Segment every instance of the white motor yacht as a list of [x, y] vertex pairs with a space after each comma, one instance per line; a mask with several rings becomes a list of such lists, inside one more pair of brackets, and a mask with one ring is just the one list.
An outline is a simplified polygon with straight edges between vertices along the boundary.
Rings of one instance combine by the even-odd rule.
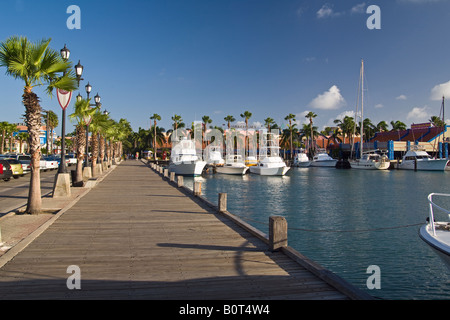
[[208, 146], [205, 151], [206, 159], [206, 163], [209, 165], [223, 165], [225, 162], [222, 156], [221, 148], [217, 146]]
[[337, 160], [332, 158], [328, 154], [324, 152], [320, 152], [314, 156], [312, 161], [311, 162], [310, 166], [315, 167], [335, 167], [337, 162]]
[[450, 211], [447, 210], [437, 205], [433, 201], [433, 196], [441, 196], [450, 197], [450, 194], [433, 193], [428, 196], [429, 208], [429, 216], [427, 224], [421, 227], [419, 232], [420, 238], [426, 242], [430, 246], [435, 250], [445, 263], [450, 270], [450, 223], [447, 221], [441, 221], [437, 222], [435, 219], [433, 208], [435, 208], [443, 212], [447, 215], [449, 215]]
[[302, 152], [299, 152], [295, 157], [293, 162], [293, 166], [298, 167], [309, 167], [311, 163], [306, 153]]
[[199, 157], [197, 156], [194, 141], [185, 138], [175, 143], [172, 149], [169, 166], [169, 172], [175, 172], [176, 175], [191, 176], [197, 176], [201, 175], [203, 170], [206, 165], [206, 161], [204, 161]]
[[418, 146], [414, 146], [402, 157], [402, 162], [398, 165], [399, 169], [414, 170], [422, 170], [441, 171], [445, 171], [448, 161], [447, 159], [437, 159], [433, 158], [422, 148]]
[[216, 168], [217, 173], [233, 175], [244, 175], [250, 167], [246, 166], [241, 155], [230, 155], [226, 157], [226, 159], [225, 164]]

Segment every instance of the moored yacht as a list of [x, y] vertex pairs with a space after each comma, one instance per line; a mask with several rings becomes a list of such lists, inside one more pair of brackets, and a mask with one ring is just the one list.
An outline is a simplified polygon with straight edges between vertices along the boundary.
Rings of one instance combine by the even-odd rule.
[[335, 167], [337, 162], [337, 160], [331, 157], [325, 152], [320, 152], [314, 156], [312, 161], [311, 162], [310, 166], [315, 167]]
[[306, 153], [302, 152], [299, 152], [295, 157], [293, 162], [293, 166], [298, 167], [309, 167], [311, 163]]
[[386, 155], [382, 155], [372, 151], [370, 152], [363, 153], [362, 158], [350, 161], [351, 168], [355, 169], [374, 170], [385, 170], [389, 169], [390, 165], [390, 160]]
[[272, 133], [269, 133], [267, 142], [264, 146], [260, 148], [259, 160], [258, 164], [250, 167], [250, 172], [256, 174], [261, 175], [280, 176], [284, 176], [290, 169], [279, 155], [278, 137]]
[[225, 164], [216, 168], [217, 173], [233, 175], [243, 175], [248, 171], [249, 167], [245, 165], [241, 155], [230, 155], [226, 157]]
[[414, 170], [443, 171], [445, 170], [449, 159], [437, 159], [433, 158], [422, 148], [418, 146], [414, 146], [402, 157], [402, 162], [398, 165], [399, 169]]
[[442, 259], [450, 270], [450, 223], [447, 221], [435, 221], [435, 217], [433, 207], [443, 212], [448, 215], [450, 214], [450, 211], [447, 210], [437, 205], [433, 201], [433, 196], [441, 196], [450, 197], [450, 194], [433, 193], [428, 196], [429, 208], [429, 215], [428, 219], [427, 224], [421, 227], [419, 233], [420, 238], [424, 241], [436, 251], [441, 259]]
[[169, 172], [175, 172], [176, 175], [191, 176], [197, 176], [201, 175], [203, 170], [207, 163], [197, 156], [194, 141], [184, 138], [178, 142], [174, 143], [171, 154], [169, 166]]

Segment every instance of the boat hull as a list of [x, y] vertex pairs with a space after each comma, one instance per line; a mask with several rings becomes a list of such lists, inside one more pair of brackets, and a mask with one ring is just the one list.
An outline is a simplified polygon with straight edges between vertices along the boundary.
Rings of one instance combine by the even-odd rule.
[[294, 162], [293, 165], [295, 167], [300, 167], [305, 168], [310, 166], [311, 165], [311, 161], [301, 161], [299, 162]]
[[387, 161], [381, 162], [366, 162], [354, 161], [350, 161], [351, 168], [353, 169], [372, 170], [385, 170], [389, 169], [390, 165], [390, 162], [385, 162]]
[[221, 174], [236, 175], [245, 175], [249, 167], [246, 166], [242, 167], [232, 166], [228, 166], [224, 165], [226, 166], [218, 167], [216, 168], [216, 172]]
[[206, 162], [202, 161], [197, 161], [195, 162], [171, 163], [169, 165], [169, 172], [175, 172], [176, 175], [189, 176], [199, 176], [201, 175], [203, 170], [206, 165]]
[[432, 235], [431, 227], [428, 223], [420, 228], [419, 233], [420, 238], [432, 248], [444, 262], [450, 271], [450, 246], [439, 239], [442, 235], [440, 234], [446, 232], [448, 237], [449, 231], [442, 231], [436, 230], [436, 237]]
[[312, 167], [335, 167], [337, 162], [337, 160], [324, 160], [322, 161], [312, 161], [310, 165]]
[[[430, 160], [417, 160], [417, 170], [430, 171], [444, 171], [446, 168], [448, 160], [446, 159], [434, 159]], [[415, 161], [413, 160], [405, 160], [400, 164], [398, 165], [399, 169], [408, 170], [415, 170], [416, 168]]]
[[255, 174], [267, 176], [283, 176], [289, 171], [290, 167], [285, 167], [287, 166], [281, 167], [265, 167], [255, 166], [251, 166], [250, 168], [250, 172]]

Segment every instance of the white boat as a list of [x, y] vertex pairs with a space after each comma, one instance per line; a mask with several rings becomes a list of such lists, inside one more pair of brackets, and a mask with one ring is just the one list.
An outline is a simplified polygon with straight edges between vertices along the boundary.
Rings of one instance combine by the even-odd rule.
[[411, 147], [411, 149], [402, 157], [402, 162], [398, 165], [399, 169], [412, 170], [417, 170], [440, 171], [444, 171], [446, 168], [449, 159], [436, 159], [431, 157], [424, 149], [417, 145], [416, 145]]
[[293, 166], [298, 167], [309, 167], [311, 163], [306, 153], [302, 152], [299, 152], [295, 157], [293, 162]]
[[279, 147], [273, 134], [269, 134], [269, 136], [273, 136], [272, 139], [268, 139], [267, 146], [263, 146], [260, 151], [260, 158], [258, 164], [250, 167], [250, 172], [256, 174], [261, 175], [280, 176], [284, 176], [290, 169], [279, 155]]
[[194, 142], [188, 139], [184, 139], [180, 141], [173, 144], [169, 166], [169, 172], [175, 172], [176, 175], [191, 176], [197, 176], [201, 175], [203, 170], [206, 165], [206, 161], [203, 160], [197, 156]]
[[389, 158], [385, 155], [381, 155], [373, 151], [364, 153], [360, 159], [353, 160], [349, 161], [352, 169], [356, 169], [371, 170], [387, 170], [390, 166], [390, 162]]
[[226, 159], [225, 164], [216, 168], [217, 173], [233, 175], [245, 175], [245, 174], [249, 168], [249, 167], [245, 165], [241, 155], [229, 155]]
[[254, 166], [258, 164], [258, 161], [256, 157], [254, 156], [247, 156], [245, 162], [246, 166], [251, 167], [249, 166]]
[[221, 148], [217, 146], [211, 146], [211, 145], [206, 148], [205, 153], [206, 163], [209, 165], [224, 165], [225, 162], [222, 156]]
[[437, 222], [435, 220], [433, 208], [439, 209], [440, 210], [448, 215], [450, 214], [450, 211], [447, 210], [437, 205], [433, 201], [433, 196], [441, 196], [450, 197], [450, 194], [433, 193], [428, 196], [429, 208], [429, 216], [427, 224], [421, 227], [419, 233], [420, 238], [424, 241], [437, 252], [439, 256], [445, 263], [450, 270], [450, 223], [445, 221], [441, 221]]
[[334, 159], [324, 152], [320, 152], [314, 156], [312, 161], [311, 162], [310, 166], [313, 167], [335, 167], [338, 160]]

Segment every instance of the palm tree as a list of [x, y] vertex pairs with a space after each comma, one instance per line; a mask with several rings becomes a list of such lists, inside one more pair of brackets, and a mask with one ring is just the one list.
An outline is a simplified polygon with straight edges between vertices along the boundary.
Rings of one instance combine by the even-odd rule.
[[387, 125], [386, 121], [380, 121], [376, 126], [377, 133], [378, 132], [388, 131], [388, 123]]
[[20, 146], [19, 147], [19, 153], [22, 153], [22, 148], [23, 142], [28, 140], [29, 136], [27, 132], [19, 132], [16, 137], [19, 141]]
[[390, 123], [392, 127], [392, 130], [390, 131], [402, 131], [406, 130], [407, 127], [406, 124], [398, 120], [396, 121], [391, 121]]
[[444, 121], [439, 117], [437, 116], [430, 116], [432, 117], [428, 120], [436, 127], [444, 127], [445, 125]]
[[223, 119], [227, 122], [228, 128], [229, 130], [231, 126], [231, 125], [232, 124], [230, 123], [235, 121], [235, 119], [232, 115], [228, 115]]
[[83, 163], [85, 150], [86, 146], [86, 123], [85, 119], [87, 116], [91, 116], [96, 112], [97, 108], [90, 109], [90, 99], [81, 99], [76, 102], [74, 108], [74, 113], [70, 114], [69, 118], [72, 122], [76, 122], [76, 134], [77, 156], [76, 179], [75, 183], [83, 181]]
[[284, 118], [285, 120], [289, 121], [288, 129], [290, 133], [290, 157], [292, 161], [293, 155], [293, 130], [295, 129], [296, 123], [293, 124], [291, 123], [296, 121], [295, 117], [297, 117], [293, 114], [291, 113]]
[[[51, 136], [49, 140], [47, 136], [47, 153], [51, 152], [52, 154], [53, 152], [53, 134], [54, 128], [58, 127], [59, 122], [58, 121], [58, 117], [53, 111], [49, 110], [48, 110], [43, 118], [47, 128], [49, 132], [50, 130]], [[51, 146], [49, 143], [51, 140]]]
[[264, 123], [267, 128], [268, 131], [270, 131], [272, 127], [273, 128], [276, 127], [276, 124], [274, 119], [269, 117], [265, 119], [264, 118]]
[[183, 121], [182, 117], [179, 115], [176, 114], [171, 118], [173, 122], [174, 121], [173, 125], [173, 129], [176, 130], [179, 128], [181, 128], [185, 127], [185, 124], [181, 121]]
[[91, 138], [92, 150], [92, 160], [91, 164], [92, 168], [92, 174], [94, 178], [98, 174], [97, 165], [97, 159], [99, 155], [99, 135], [104, 133], [107, 129], [110, 124], [109, 115], [105, 113], [101, 112], [99, 108], [96, 108], [89, 126], [89, 128], [92, 134]]
[[[206, 144], [206, 140], [205, 136], [207, 127], [208, 124], [212, 123], [212, 119], [210, 119], [210, 117], [205, 115], [205, 116], [202, 117], [203, 127], [202, 134], [202, 138], [204, 142], [205, 140], [205, 146]], [[203, 146], [203, 143], [202, 144]]]
[[24, 82], [24, 92], [22, 96], [22, 101], [25, 107], [25, 116], [29, 134], [29, 142], [31, 157], [31, 161], [30, 165], [31, 169], [28, 201], [27, 205], [26, 212], [30, 214], [38, 214], [41, 210], [42, 205], [40, 183], [40, 141], [41, 109], [39, 97], [33, 92], [33, 88], [39, 86], [44, 86], [48, 95], [52, 95], [53, 89], [62, 89], [67, 91], [71, 91], [77, 88], [77, 84], [72, 67], [71, 63], [62, 59], [58, 52], [49, 47], [51, 39], [43, 40], [38, 42], [32, 43], [25, 37], [19, 37], [13, 36], [0, 44], [0, 67], [6, 67], [6, 74]]
[[249, 145], [248, 136], [248, 120], [251, 118], [252, 114], [251, 112], [247, 111], [246, 111], [242, 114], [239, 115], [243, 118], [244, 118], [246, 126], [246, 134], [244, 146], [244, 150], [246, 150], [245, 152], [245, 156], [247, 156], [247, 151], [249, 148], [248, 143]]
[[347, 116], [345, 116], [343, 120], [338, 119], [334, 120], [334, 123], [337, 124], [343, 135], [344, 144], [345, 142], [346, 135], [349, 139], [349, 143], [352, 144], [353, 142], [353, 133], [355, 129], [355, 123], [353, 117]]
[[5, 121], [1, 122], [0, 123], [0, 130], [2, 139], [1, 142], [0, 150], [0, 154], [2, 154], [4, 153], [6, 137], [7, 136], [6, 131], [9, 125], [9, 122]]
[[153, 134], [154, 140], [154, 145], [153, 143], [154, 149], [154, 159], [156, 162], [157, 154], [156, 143], [157, 131], [156, 133], [157, 125], [157, 121], [159, 121], [161, 120], [161, 116], [155, 113], [156, 114], [152, 114], [154, 115], [149, 118], [152, 120], [154, 120], [154, 136]]
[[13, 141], [14, 139], [13, 134], [18, 131], [17, 125], [12, 123], [9, 123], [6, 127], [5, 133], [5, 137], [8, 137], [9, 143], [9, 152], [12, 153], [13, 151]]
[[[309, 151], [311, 155], [314, 154], [314, 145], [313, 140], [314, 138], [314, 134], [313, 129], [314, 131], [313, 123], [312, 119], [318, 116], [315, 113], [311, 111], [310, 112], [304, 116], [310, 120], [309, 128], [310, 130], [310, 136], [311, 142], [309, 146], [310, 151]], [[302, 128], [305, 129], [305, 126]]]

